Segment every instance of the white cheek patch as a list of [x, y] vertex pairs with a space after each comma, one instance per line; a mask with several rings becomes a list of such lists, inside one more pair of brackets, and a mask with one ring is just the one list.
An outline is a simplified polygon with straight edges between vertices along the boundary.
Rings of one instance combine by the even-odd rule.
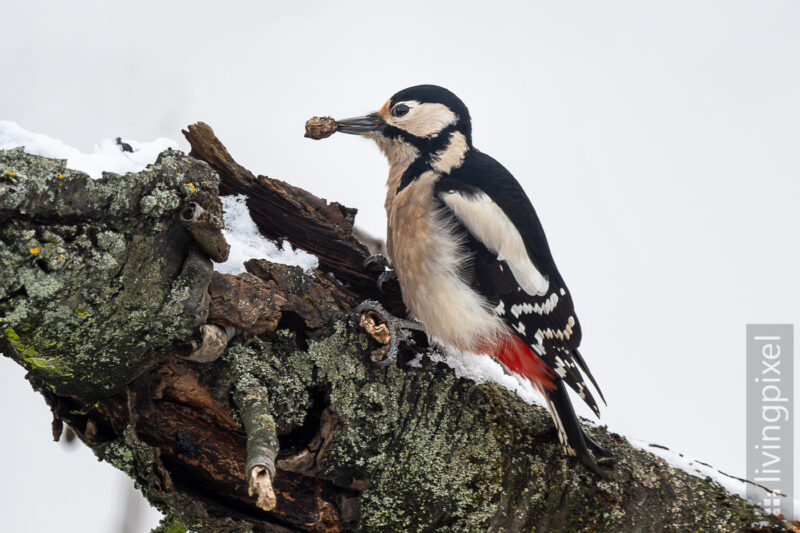
[[490, 252], [497, 254], [498, 260], [505, 260], [521, 289], [531, 295], [541, 296], [547, 293], [550, 282], [543, 276], [532, 262], [519, 232], [509, 218], [491, 198], [484, 193], [466, 196], [457, 191], [439, 193], [442, 200], [475, 238], [482, 242]]
[[429, 138], [435, 136], [445, 128], [450, 125], [455, 123], [458, 119], [457, 115], [446, 106], [439, 103], [419, 103], [415, 101], [410, 101], [406, 102], [402, 102], [410, 107], [409, 113], [401, 117], [392, 117], [392, 122], [398, 127], [418, 137]]

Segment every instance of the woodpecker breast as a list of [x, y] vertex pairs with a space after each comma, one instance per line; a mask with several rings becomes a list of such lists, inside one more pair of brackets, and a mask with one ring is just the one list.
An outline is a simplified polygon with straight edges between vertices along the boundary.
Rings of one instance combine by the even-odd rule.
[[471, 288], [464, 278], [470, 256], [464, 245], [463, 235], [459, 234], [457, 224], [449, 210], [439, 206], [434, 196], [434, 185], [439, 176], [434, 171], [426, 171], [409, 185], [398, 192], [390, 185], [387, 200], [388, 231], [387, 250], [401, 286], [404, 301], [412, 315], [424, 325], [428, 333], [446, 343], [467, 351], [507, 334], [508, 328], [496, 314], [487, 300]]

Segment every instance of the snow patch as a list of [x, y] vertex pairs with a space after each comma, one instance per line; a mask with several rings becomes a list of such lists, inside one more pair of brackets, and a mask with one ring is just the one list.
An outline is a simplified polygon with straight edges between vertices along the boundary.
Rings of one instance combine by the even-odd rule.
[[285, 240], [280, 248], [272, 241], [261, 235], [249, 212], [246, 202], [246, 195], [220, 196], [223, 204], [224, 227], [222, 231], [226, 240], [231, 247], [227, 262], [215, 264], [215, 270], [221, 273], [236, 274], [245, 272], [244, 262], [250, 259], [265, 259], [275, 263], [302, 267], [306, 273], [318, 267], [317, 257], [299, 249], [295, 249]]
[[[636, 439], [627, 438], [630, 444], [639, 449], [650, 453], [663, 459], [672, 467], [680, 469], [694, 476], [701, 478], [708, 477], [719, 484], [729, 492], [745, 499], [748, 485], [755, 486], [744, 480], [721, 471], [709, 464], [687, 457], [683, 454], [664, 447]], [[788, 516], [789, 521], [795, 519], [798, 515], [798, 509], [800, 509], [800, 500], [795, 498], [793, 507], [795, 516]], [[758, 487], [764, 498], [772, 494]]]
[[423, 354], [419, 354], [408, 364], [418, 368], [422, 366], [422, 356], [427, 357], [435, 363], [442, 362], [454, 370], [456, 377], [469, 379], [479, 384], [489, 382], [495, 383], [515, 393], [526, 403], [546, 407], [543, 397], [525, 377], [507, 373], [503, 366], [489, 355], [470, 352], [463, 352], [452, 347], [447, 347], [444, 354], [432, 349]]
[[134, 152], [125, 152], [114, 138], [103, 139], [96, 144], [92, 153], [85, 153], [61, 141], [43, 134], [33, 133], [10, 121], [0, 121], [0, 151], [24, 146], [25, 153], [52, 158], [67, 160], [67, 168], [87, 173], [93, 179], [100, 179], [104, 171], [120, 174], [142, 171], [150, 164], [154, 163], [160, 153], [168, 148], [177, 149], [179, 145], [176, 141], [166, 138], [159, 138], [150, 142], [140, 142], [124, 139]]

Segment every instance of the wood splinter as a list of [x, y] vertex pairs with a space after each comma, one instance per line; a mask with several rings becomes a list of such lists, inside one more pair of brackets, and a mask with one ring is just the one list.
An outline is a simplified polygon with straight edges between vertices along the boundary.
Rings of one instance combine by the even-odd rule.
[[375, 340], [384, 346], [373, 351], [371, 355], [371, 360], [375, 363], [385, 360], [390, 349], [391, 333], [383, 317], [377, 312], [371, 310], [361, 315], [360, 322], [360, 326], [364, 328]]
[[338, 126], [335, 120], [330, 117], [313, 117], [305, 123], [305, 137], [317, 140], [327, 138], [337, 131]]
[[191, 352], [185, 359], [202, 363], [207, 363], [215, 361], [223, 354], [229, 340], [236, 331], [232, 328], [223, 328], [217, 325], [208, 323], [200, 326], [201, 341], [197, 341], [193, 340], [190, 344]]
[[261, 510], [270, 511], [276, 507], [277, 501], [272, 485], [271, 476], [267, 467], [263, 465], [256, 465], [251, 468], [248, 477], [248, 492], [250, 496], [256, 496], [257, 500], [256, 504]]
[[375, 340], [382, 344], [388, 344], [391, 339], [391, 334], [385, 321], [381, 315], [373, 310], [371, 310], [361, 315], [360, 324]]
[[210, 213], [198, 204], [194, 202], [189, 202], [182, 211], [180, 215], [180, 220], [183, 226], [191, 233], [195, 240], [209, 257], [217, 262], [222, 262], [226, 261], [229, 255], [230, 247], [222, 233], [221, 222], [211, 220]]

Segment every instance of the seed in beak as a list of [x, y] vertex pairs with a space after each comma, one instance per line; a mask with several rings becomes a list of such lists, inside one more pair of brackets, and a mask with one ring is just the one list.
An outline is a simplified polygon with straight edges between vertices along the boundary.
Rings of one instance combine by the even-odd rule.
[[338, 126], [335, 120], [330, 117], [313, 117], [305, 123], [305, 137], [317, 140], [327, 138], [337, 131]]

